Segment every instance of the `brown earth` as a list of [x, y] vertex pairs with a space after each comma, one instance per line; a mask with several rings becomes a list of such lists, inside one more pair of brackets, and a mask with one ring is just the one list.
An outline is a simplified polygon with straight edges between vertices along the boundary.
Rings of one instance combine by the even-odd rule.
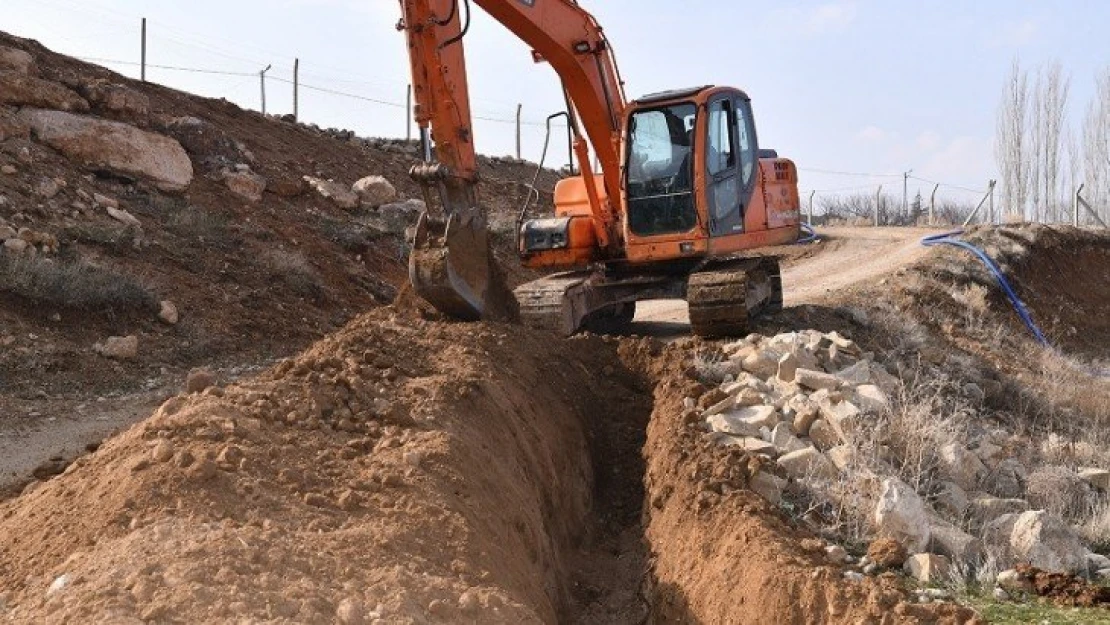
[[1057, 573], [1050, 573], [1028, 565], [1019, 565], [1016, 569], [1021, 585], [1030, 587], [1037, 596], [1043, 597], [1060, 606], [1091, 607], [1100, 606], [1110, 608], [1110, 587], [1093, 584], [1077, 576]]

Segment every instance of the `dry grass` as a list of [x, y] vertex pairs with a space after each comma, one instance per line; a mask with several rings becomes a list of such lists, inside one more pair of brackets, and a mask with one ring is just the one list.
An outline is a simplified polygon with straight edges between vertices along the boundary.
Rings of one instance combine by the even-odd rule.
[[1110, 499], [1104, 498], [1100, 502], [1092, 506], [1085, 518], [1076, 523], [1081, 536], [1093, 551], [1100, 553], [1110, 553]]
[[715, 348], [700, 348], [695, 351], [692, 364], [698, 380], [703, 384], [716, 386], [724, 382], [729, 374], [727, 370], [728, 359], [723, 352]]
[[154, 293], [133, 277], [82, 261], [61, 261], [40, 257], [0, 255], [0, 291], [17, 296], [31, 303], [67, 309], [102, 312], [120, 312], [128, 310], [158, 311], [158, 301]]
[[268, 250], [261, 255], [261, 262], [272, 279], [278, 280], [287, 286], [295, 293], [303, 297], [317, 298], [322, 295], [323, 291], [319, 275], [302, 253], [285, 250], [276, 249]]

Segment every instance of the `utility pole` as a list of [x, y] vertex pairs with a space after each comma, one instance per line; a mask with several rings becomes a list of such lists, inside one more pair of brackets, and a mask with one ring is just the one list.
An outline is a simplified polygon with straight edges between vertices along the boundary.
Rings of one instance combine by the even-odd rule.
[[1080, 223], [1080, 210], [1081, 194], [1086, 184], [1080, 184], [1074, 195], [1073, 214], [1073, 223], [1074, 227], [1079, 227]]
[[299, 121], [299, 58], [295, 58], [293, 74], [293, 113], [294, 121]]
[[876, 195], [876, 199], [874, 213], [874, 226], [877, 227], [880, 225], [880, 206], [882, 189], [882, 185], [880, 184], [877, 190]]
[[266, 113], [266, 99], [265, 76], [266, 72], [270, 70], [273, 64], [269, 64], [267, 67], [260, 71], [261, 103], [261, 111], [264, 116]]
[[935, 208], [936, 194], [939, 188], [939, 183], [936, 183], [931, 194], [930, 202], [929, 219], [929, 225], [935, 225]]
[[147, 20], [145, 17], [141, 19], [141, 81], [145, 83], [146, 79], [147, 42]]
[[516, 156], [517, 160], [521, 160], [522, 153], [521, 136], [522, 114], [522, 104], [518, 104], [516, 112]]
[[908, 179], [913, 170], [911, 169], [904, 173], [903, 200], [902, 208], [903, 214], [908, 214]]
[[813, 207], [814, 197], [816, 193], [815, 190], [810, 193], [808, 205], [808, 223], [813, 227]]

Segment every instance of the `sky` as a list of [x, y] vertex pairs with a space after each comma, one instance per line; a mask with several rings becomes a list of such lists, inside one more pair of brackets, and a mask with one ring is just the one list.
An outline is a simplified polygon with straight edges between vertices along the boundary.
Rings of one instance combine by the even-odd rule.
[[[1004, 82], [1015, 59], [1029, 69], [1058, 60], [1072, 80], [1068, 115], [1076, 130], [1094, 91], [1094, 74], [1110, 64], [1110, 3], [1103, 0], [803, 0], [775, 3], [697, 0], [579, 0], [602, 24], [616, 52], [629, 97], [691, 85], [718, 84], [740, 87], [752, 97], [761, 147], [775, 149], [798, 164], [802, 190], [830, 194], [902, 189], [903, 172], [913, 171], [908, 192], [930, 194], [932, 181], [944, 183], [939, 195], [973, 202], [997, 173], [993, 156], [995, 118]], [[96, 61], [127, 76], [139, 76], [140, 18], [148, 17], [148, 64], [207, 71], [147, 67], [148, 80], [207, 96], [227, 98], [247, 108], [260, 108], [260, 70], [267, 67], [267, 111], [292, 112], [292, 62], [300, 58], [300, 118], [327, 127], [350, 128], [365, 136], [405, 136], [405, 102], [409, 71], [403, 36], [394, 29], [401, 13], [397, 0], [2, 0], [2, 31], [38, 40], [55, 51]], [[516, 105], [523, 105], [525, 158], [538, 161], [544, 137], [543, 118], [564, 107], [557, 77], [548, 66], [533, 64], [528, 47], [474, 6], [473, 26], [466, 40], [473, 111], [477, 146], [482, 153], [500, 155], [513, 153]], [[556, 150], [547, 163], [563, 164], [565, 150]]]

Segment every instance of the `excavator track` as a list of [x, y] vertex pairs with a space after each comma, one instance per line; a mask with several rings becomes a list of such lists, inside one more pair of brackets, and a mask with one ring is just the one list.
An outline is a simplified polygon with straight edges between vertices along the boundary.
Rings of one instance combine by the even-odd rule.
[[772, 258], [759, 258], [734, 261], [713, 267], [691, 274], [688, 281], [687, 298], [692, 332], [699, 336], [736, 336], [746, 334], [749, 330], [749, 320], [759, 315], [777, 312], [782, 309], [783, 301], [781, 278], [777, 260]]

